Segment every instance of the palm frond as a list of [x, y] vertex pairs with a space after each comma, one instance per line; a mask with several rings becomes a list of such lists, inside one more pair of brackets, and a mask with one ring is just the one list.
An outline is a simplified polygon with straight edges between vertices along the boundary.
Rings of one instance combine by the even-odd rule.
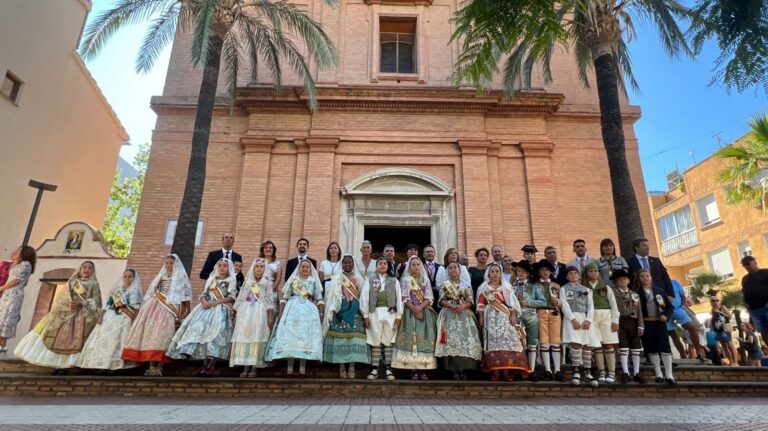
[[692, 58], [694, 54], [687, 41], [685, 36], [678, 23], [682, 21], [687, 21], [690, 15], [690, 9], [677, 0], [637, 0], [629, 6], [634, 15], [642, 18], [652, 23], [656, 27], [662, 46], [667, 54], [672, 58], [677, 58], [682, 55]]
[[141, 46], [140, 46], [136, 62], [136, 69], [137, 73], [146, 73], [152, 68], [163, 49], [173, 40], [179, 19], [181, 3], [175, 3], [153, 20], [146, 32]]
[[229, 94], [230, 108], [231, 115], [234, 105], [239, 71], [241, 62], [241, 46], [235, 32], [228, 32], [224, 37], [222, 45], [221, 58], [226, 74], [227, 85]]
[[116, 5], [97, 16], [84, 30], [82, 42], [80, 48], [80, 53], [87, 62], [97, 56], [103, 48], [106, 42], [120, 29], [125, 26], [139, 23], [148, 19], [171, 8], [179, 0], [118, 0]]
[[208, 55], [213, 45], [216, 35], [214, 29], [214, 24], [216, 12], [216, 0], [198, 0], [194, 17], [194, 24], [191, 50], [192, 54], [192, 62], [194, 66], [204, 64], [208, 59]]

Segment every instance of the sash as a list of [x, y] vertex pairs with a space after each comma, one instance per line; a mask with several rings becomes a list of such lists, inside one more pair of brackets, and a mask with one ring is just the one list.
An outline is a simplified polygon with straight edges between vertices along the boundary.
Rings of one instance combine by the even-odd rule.
[[450, 280], [444, 280], [441, 284], [442, 290], [444, 294], [447, 299], [455, 300], [459, 299], [458, 296], [458, 290], [453, 284]]
[[341, 276], [341, 282], [342, 288], [347, 290], [353, 297], [359, 301], [360, 297], [359, 291], [354, 284], [346, 275], [342, 273]]
[[294, 279], [291, 285], [291, 287], [293, 291], [293, 293], [297, 294], [305, 298], [306, 299], [310, 298], [310, 294], [304, 286], [299, 280], [295, 279]]
[[173, 315], [176, 320], [180, 320], [179, 312], [173, 304], [169, 303], [167, 298], [164, 294], [157, 290], [155, 292], [155, 298]]
[[411, 281], [411, 291], [416, 297], [419, 301], [421, 303], [423, 303], [425, 299], [424, 293], [422, 291], [420, 286], [416, 280], [412, 278]]
[[[210, 293], [214, 296], [216, 300], [222, 300], [226, 298], [226, 297], [215, 282], [214, 283], [210, 288]], [[233, 308], [232, 303], [224, 303], [220, 305], [224, 305], [230, 312], [234, 312]]]
[[83, 301], [87, 301], [88, 297], [88, 292], [82, 285], [79, 279], [74, 282], [73, 289], [74, 291]]
[[125, 303], [123, 295], [116, 289], [111, 296], [115, 309], [119, 309], [122, 308], [121, 312], [126, 315], [133, 320], [137, 316], [133, 309], [129, 307], [127, 303]]

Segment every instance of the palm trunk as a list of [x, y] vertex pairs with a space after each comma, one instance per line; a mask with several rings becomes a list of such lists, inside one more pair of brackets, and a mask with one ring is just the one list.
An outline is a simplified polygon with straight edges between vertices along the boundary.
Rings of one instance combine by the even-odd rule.
[[613, 56], [609, 50], [605, 50], [599, 55], [593, 55], [601, 116], [601, 131], [608, 161], [610, 176], [615, 217], [621, 254], [626, 257], [631, 256], [634, 252], [632, 244], [635, 239], [643, 238], [644, 234], [641, 216], [626, 157], [625, 140], [620, 106], [618, 73]]
[[192, 262], [194, 255], [196, 233], [204, 190], [206, 175], [206, 159], [218, 80], [220, 64], [222, 43], [220, 39], [215, 39], [209, 52], [204, 68], [199, 93], [186, 182], [172, 248], [172, 252], [178, 255], [189, 275]]

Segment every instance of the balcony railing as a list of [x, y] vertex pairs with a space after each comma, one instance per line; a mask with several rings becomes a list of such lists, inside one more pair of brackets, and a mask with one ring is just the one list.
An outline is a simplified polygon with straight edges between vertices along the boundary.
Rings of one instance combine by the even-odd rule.
[[662, 255], [669, 255], [678, 251], [697, 245], [699, 242], [697, 235], [696, 230], [691, 230], [689, 231], [667, 239], [667, 240], [662, 241]]

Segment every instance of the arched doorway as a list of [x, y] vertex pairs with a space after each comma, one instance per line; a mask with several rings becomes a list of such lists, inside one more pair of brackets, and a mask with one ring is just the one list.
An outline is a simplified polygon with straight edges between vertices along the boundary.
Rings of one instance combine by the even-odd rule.
[[[339, 237], [343, 250], [358, 250], [367, 233], [381, 243], [383, 238], [394, 244], [414, 242], [421, 246], [427, 238], [437, 248], [438, 254], [457, 244], [455, 190], [443, 180], [425, 172], [407, 168], [386, 168], [369, 172], [351, 181], [342, 188], [341, 192]], [[382, 244], [374, 244], [374, 251], [379, 253]]]

